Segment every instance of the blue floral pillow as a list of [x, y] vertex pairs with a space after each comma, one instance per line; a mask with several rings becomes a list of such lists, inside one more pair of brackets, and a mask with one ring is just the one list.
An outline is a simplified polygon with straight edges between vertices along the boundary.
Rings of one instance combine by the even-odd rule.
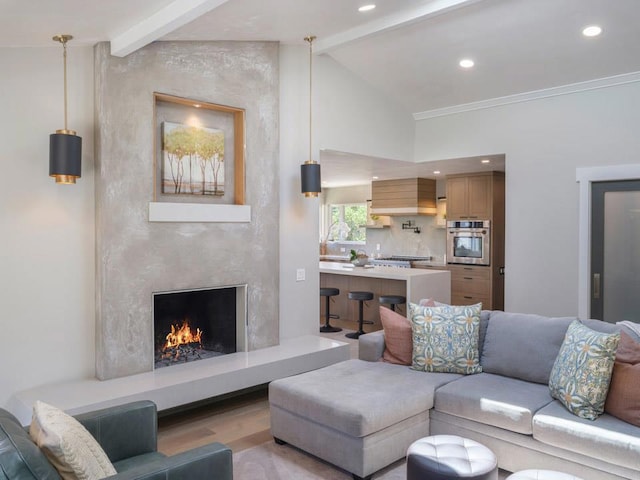
[[413, 349], [412, 354], [412, 369], [421, 371], [447, 373], [474, 374], [482, 371], [479, 361], [479, 352], [478, 348], [481, 304], [466, 306], [445, 306], [431, 307], [421, 306], [411, 303], [409, 307], [412, 326]]
[[610, 382], [620, 335], [619, 333], [609, 334], [597, 332], [574, 320], [569, 327], [551, 372], [549, 383], [550, 392], [552, 396], [560, 401], [570, 412], [582, 418], [594, 420], [603, 413]]

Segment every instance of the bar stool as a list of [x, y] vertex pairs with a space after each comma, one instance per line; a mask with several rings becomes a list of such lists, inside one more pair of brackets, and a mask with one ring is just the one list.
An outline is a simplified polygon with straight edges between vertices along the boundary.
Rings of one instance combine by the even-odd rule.
[[382, 304], [389, 304], [392, 311], [395, 311], [395, 306], [401, 304], [406, 304], [406, 297], [399, 295], [381, 295], [379, 298], [379, 302]]
[[346, 337], [354, 339], [358, 339], [360, 335], [366, 334], [363, 329], [363, 324], [373, 324], [373, 321], [365, 321], [363, 318], [363, 305], [365, 301], [371, 300], [374, 298], [374, 294], [372, 292], [360, 291], [353, 291], [348, 293], [348, 298], [351, 300], [357, 300], [359, 304], [358, 331], [346, 334]]
[[334, 314], [330, 314], [330, 297], [339, 295], [340, 291], [336, 288], [330, 288], [320, 288], [320, 296], [326, 297], [325, 312], [325, 324], [320, 327], [320, 332], [325, 333], [338, 332], [342, 330], [342, 328], [330, 326], [330, 318], [339, 319], [339, 315]]

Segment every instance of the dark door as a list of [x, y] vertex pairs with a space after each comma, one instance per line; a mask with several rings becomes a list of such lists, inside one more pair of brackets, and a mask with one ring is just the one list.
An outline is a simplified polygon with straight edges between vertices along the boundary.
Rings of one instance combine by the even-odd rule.
[[613, 323], [623, 320], [640, 321], [640, 180], [597, 182], [592, 183], [591, 280], [591, 317]]

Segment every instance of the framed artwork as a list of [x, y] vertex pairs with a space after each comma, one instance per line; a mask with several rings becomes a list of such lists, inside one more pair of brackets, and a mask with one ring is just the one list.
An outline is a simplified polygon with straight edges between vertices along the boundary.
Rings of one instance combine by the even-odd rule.
[[245, 199], [245, 113], [244, 109], [173, 96], [155, 92], [154, 99], [155, 158], [154, 163], [154, 201], [174, 203], [210, 203], [244, 205]]
[[166, 195], [203, 195], [224, 196], [225, 184], [224, 166], [225, 152], [224, 132], [220, 129], [188, 125], [170, 122], [162, 122], [162, 147], [161, 188], [162, 193]]

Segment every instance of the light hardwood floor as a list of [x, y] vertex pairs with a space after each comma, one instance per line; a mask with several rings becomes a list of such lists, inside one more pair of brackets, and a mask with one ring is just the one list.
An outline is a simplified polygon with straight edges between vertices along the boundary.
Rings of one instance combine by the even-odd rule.
[[259, 390], [198, 407], [182, 412], [178, 412], [167, 415], [161, 415], [158, 422], [158, 450], [165, 454], [170, 455], [213, 442], [222, 442], [236, 452], [261, 444], [271, 439], [267, 390], [265, 386]]

